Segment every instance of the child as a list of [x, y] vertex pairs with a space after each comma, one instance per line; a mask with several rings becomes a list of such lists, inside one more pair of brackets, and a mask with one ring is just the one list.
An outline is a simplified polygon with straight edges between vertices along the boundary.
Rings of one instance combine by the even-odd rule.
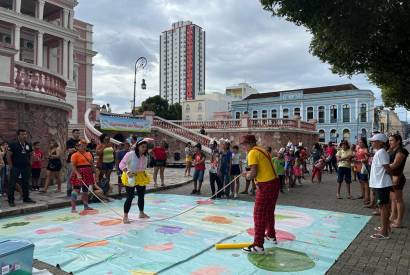
[[236, 145], [232, 147], [232, 155], [231, 174], [231, 178], [235, 178], [236, 176], [235, 182], [231, 184], [231, 190], [234, 195], [235, 200], [238, 197], [240, 183], [240, 180], [238, 176], [241, 174], [241, 169], [240, 165], [241, 161], [241, 156], [239, 152], [239, 147]]
[[285, 155], [285, 179], [288, 183], [288, 186], [293, 187], [295, 182], [293, 176], [293, 169], [295, 157], [294, 159], [294, 153], [293, 149], [289, 149], [289, 150]]
[[119, 167], [123, 172], [122, 178], [122, 182], [124, 185], [126, 190], [127, 196], [126, 200], [124, 204], [124, 212], [123, 223], [126, 224], [130, 223], [128, 216], [129, 210], [130, 210], [135, 193], [135, 189], [136, 190], [138, 198], [139, 218], [144, 219], [150, 218], [145, 214], [144, 209], [144, 202], [146, 187], [150, 182], [150, 178], [146, 172], [148, 165], [148, 143], [147, 139], [139, 138], [136, 144], [135, 149], [127, 153], [120, 162]]
[[297, 178], [299, 184], [302, 184], [301, 180], [302, 176], [302, 163], [300, 157], [296, 157], [295, 159], [295, 163], [293, 169], [293, 170], [295, 177], [295, 183]]
[[[230, 144], [228, 140], [223, 140], [221, 143], [222, 151], [220, 152], [219, 163], [218, 168], [219, 168], [218, 172], [218, 176], [219, 176], [223, 186], [225, 187], [230, 181], [231, 168], [232, 158], [232, 153], [230, 150]], [[225, 188], [225, 195], [226, 199], [230, 199], [230, 187], [226, 187], [228, 188]]]
[[213, 152], [211, 158], [210, 168], [209, 173], [210, 179], [210, 183], [212, 194], [212, 195], [211, 199], [215, 199], [215, 181], [217, 184], [217, 189], [218, 193], [216, 196], [216, 198], [220, 199], [222, 195], [221, 193], [223, 192], [218, 192], [222, 189], [222, 185], [217, 173], [218, 173], [218, 154], [217, 152]]
[[322, 176], [322, 172], [326, 164], [324, 157], [321, 157], [319, 160], [318, 159], [314, 165], [312, 173], [311, 182], [313, 183], [316, 176], [317, 176], [318, 180], [318, 183], [321, 183]]
[[32, 190], [36, 191], [40, 190], [40, 186], [39, 182], [41, 173], [42, 165], [42, 160], [44, 159], [44, 155], [42, 151], [40, 149], [40, 143], [38, 142], [34, 142], [33, 144], [34, 150], [32, 154]]
[[205, 167], [205, 161], [206, 157], [204, 153], [202, 151], [202, 145], [198, 143], [198, 144], [195, 145], [195, 153], [193, 157], [194, 173], [193, 179], [194, 183], [194, 188], [191, 194], [200, 194], [203, 181], [204, 177]]
[[[272, 159], [273, 161], [276, 174], [279, 178], [280, 186], [280, 192], [283, 193], [284, 193], [283, 188], [285, 184], [285, 161], [283, 152], [286, 150], [283, 148], [281, 148], [277, 155], [277, 157], [275, 157]], [[288, 187], [288, 192], [289, 190], [289, 185]]]

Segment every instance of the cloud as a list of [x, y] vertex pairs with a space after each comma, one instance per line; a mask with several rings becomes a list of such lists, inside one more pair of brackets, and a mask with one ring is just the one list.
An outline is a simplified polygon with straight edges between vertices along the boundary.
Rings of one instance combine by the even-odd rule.
[[370, 83], [363, 75], [355, 76], [351, 79], [332, 74], [327, 65], [309, 53], [311, 34], [304, 29], [282, 19], [273, 17], [261, 7], [259, 1], [241, 0], [211, 0], [207, 1], [193, 0], [99, 0], [97, 6], [95, 1], [80, 0], [75, 16], [94, 25], [94, 49], [99, 52], [94, 61], [93, 93], [96, 103], [112, 102], [113, 110], [119, 112], [128, 111], [130, 107], [129, 101], [133, 96], [134, 61], [140, 56], [147, 57], [149, 64], [146, 69], [138, 74], [138, 79], [145, 78], [147, 82], [147, 91], [137, 91], [137, 103], [148, 97], [159, 93], [159, 37], [162, 32], [171, 28], [172, 23], [181, 20], [189, 20], [203, 28], [206, 33], [206, 91], [223, 91], [225, 87], [240, 82], [247, 81], [261, 92], [286, 89], [321, 86], [351, 82], [362, 89], [371, 89], [376, 95], [376, 104], [381, 104], [379, 89]]

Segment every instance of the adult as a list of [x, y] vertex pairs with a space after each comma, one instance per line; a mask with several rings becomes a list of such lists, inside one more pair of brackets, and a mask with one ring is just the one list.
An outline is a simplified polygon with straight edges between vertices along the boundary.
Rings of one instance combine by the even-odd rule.
[[201, 193], [201, 189], [204, 178], [205, 168], [205, 161], [206, 157], [205, 155], [202, 151], [202, 145], [198, 143], [198, 144], [195, 145], [195, 152], [193, 158], [194, 171], [193, 180], [194, 184], [194, 188], [191, 194], [197, 194], [199, 195]]
[[328, 171], [332, 174], [334, 168], [337, 174], [338, 167], [337, 165], [336, 150], [334, 146], [330, 141], [326, 149], [326, 157], [327, 155], [326, 161], [328, 164]]
[[132, 135], [130, 141], [130, 150], [135, 150], [135, 148], [137, 144], [138, 137], [136, 135]]
[[205, 128], [206, 127], [202, 126], [200, 132], [200, 134], [204, 135], [208, 135], [207, 134], [205, 130]]
[[96, 186], [96, 178], [93, 157], [91, 153], [86, 151], [87, 142], [84, 140], [80, 140], [76, 147], [77, 151], [72, 154], [71, 159], [72, 166], [73, 170], [71, 177], [71, 183], [73, 189], [71, 193], [71, 201], [72, 213], [76, 213], [76, 205], [77, 197], [81, 192], [82, 203], [83, 201], [84, 210], [92, 210], [92, 208], [88, 206], [89, 199], [88, 195], [89, 189], [93, 188], [93, 186]]
[[321, 157], [323, 153], [322, 149], [319, 143], [315, 143], [312, 148], [311, 153], [312, 163], [315, 164]]
[[29, 178], [31, 163], [31, 154], [33, 150], [31, 144], [27, 140], [27, 134], [26, 130], [20, 129], [17, 132], [17, 140], [13, 142], [9, 145], [9, 149], [7, 154], [8, 160], [8, 165], [10, 172], [10, 179], [8, 183], [8, 201], [10, 208], [15, 206], [14, 199], [15, 201], [14, 194], [16, 187], [16, 182], [19, 177], [21, 177], [21, 184], [23, 196], [23, 202], [28, 203], [36, 203], [29, 196]]
[[184, 176], [186, 177], [190, 177], [191, 175], [192, 161], [192, 157], [193, 153], [192, 150], [192, 145], [189, 141], [186, 145], [184, 152], [185, 152], [185, 166], [186, 164]]
[[113, 145], [110, 141], [110, 137], [105, 134], [102, 134], [99, 138], [101, 143], [97, 146], [96, 151], [98, 157], [97, 166], [100, 171], [99, 173], [98, 180], [101, 181], [105, 177], [105, 181], [109, 183], [111, 174], [114, 167], [114, 160], [115, 162], [114, 153], [114, 149]]
[[152, 154], [154, 161], [153, 160], [154, 166], [154, 170], [153, 174], [154, 182], [154, 186], [157, 187], [157, 183], [158, 173], [159, 171], [161, 183], [161, 187], [165, 186], [164, 179], [164, 174], [167, 158], [166, 142], [162, 141], [161, 140], [160, 144], [152, 149]]
[[95, 153], [97, 145], [95, 139], [93, 138], [91, 138], [90, 143], [87, 144], [87, 151], [91, 152], [93, 154]]
[[[227, 140], [223, 140], [222, 142], [221, 140], [221, 145], [222, 149], [219, 155], [218, 174], [219, 177], [221, 182], [224, 187], [227, 186], [230, 181], [232, 162], [232, 153], [230, 150], [230, 142]], [[228, 199], [230, 198], [230, 193], [231, 187], [226, 187], [223, 193], [225, 193], [225, 198]]]
[[127, 153], [130, 151], [130, 144], [127, 142], [119, 144], [121, 145], [117, 153], [116, 154], [116, 165], [118, 181], [117, 180], [118, 188], [118, 198], [121, 199], [122, 197], [121, 190], [122, 192], [122, 182], [121, 180], [122, 172], [119, 166], [120, 163], [126, 154]]
[[247, 159], [250, 171], [246, 173], [246, 178], [249, 180], [256, 179], [257, 190], [254, 208], [254, 224], [255, 232], [253, 244], [243, 249], [244, 252], [252, 254], [264, 254], [264, 239], [276, 243], [275, 220], [275, 208], [280, 188], [280, 184], [277, 176], [275, 173], [272, 161], [267, 152], [262, 148], [256, 145], [256, 137], [253, 135], [246, 135], [242, 137], [241, 143], [247, 153], [248, 151]]
[[127, 198], [124, 204], [124, 212], [123, 223], [127, 224], [130, 222], [128, 216], [129, 210], [130, 210], [135, 193], [135, 189], [137, 191], [138, 201], [139, 214], [139, 218], [149, 218], [149, 216], [145, 214], [144, 209], [144, 199], [146, 188], [150, 181], [150, 179], [146, 171], [148, 164], [148, 142], [144, 139], [140, 139], [136, 144], [135, 149], [127, 153], [121, 161], [118, 167], [127, 174], [123, 178], [123, 183], [126, 189]]
[[358, 197], [363, 199], [364, 204], [366, 205], [370, 203], [370, 193], [368, 177], [369, 171], [368, 162], [369, 156], [369, 152], [366, 137], [360, 137], [355, 148], [356, 153], [355, 151], [354, 171], [357, 175], [357, 178], [360, 183], [361, 187], [361, 197]]
[[66, 146], [67, 160], [66, 158], [67, 166], [66, 172], [67, 196], [70, 197], [71, 195], [72, 189], [71, 182], [72, 170], [73, 170], [71, 162], [71, 158], [72, 154], [76, 152], [76, 147], [80, 140], [80, 130], [78, 129], [73, 129], [72, 132], [72, 138], [71, 138], [66, 142]]
[[48, 188], [51, 180], [55, 180], [57, 184], [57, 192], [61, 192], [61, 176], [60, 172], [62, 167], [61, 160], [61, 150], [58, 143], [56, 141], [52, 140], [50, 144], [50, 147], [48, 155], [48, 160], [46, 178], [44, 189], [40, 192], [45, 193], [48, 191]]
[[374, 189], [377, 205], [380, 210], [381, 222], [381, 226], [377, 228], [377, 233], [371, 235], [371, 238], [376, 239], [389, 239], [389, 236], [388, 236], [390, 228], [389, 224], [390, 204], [390, 192], [392, 188], [392, 181], [390, 176], [387, 172], [391, 171], [389, 166], [390, 160], [389, 155], [384, 148], [387, 138], [384, 134], [375, 134], [369, 139], [371, 143], [372, 147], [375, 150], [370, 171], [369, 187]]
[[337, 193], [336, 195], [337, 199], [342, 199], [340, 192], [342, 183], [345, 182], [348, 196], [347, 197], [348, 199], [352, 199], [351, 192], [351, 162], [353, 158], [353, 154], [350, 148], [349, 144], [347, 140], [343, 140], [341, 143], [341, 149], [337, 152], [336, 156], [338, 164], [337, 170], [337, 182], [338, 184], [337, 189]]
[[392, 192], [390, 193], [391, 197], [391, 216], [390, 214], [391, 227], [395, 228], [399, 228], [402, 226], [402, 222], [404, 215], [405, 209], [405, 205], [403, 199], [403, 190], [406, 180], [406, 178], [403, 173], [405, 165], [409, 152], [403, 147], [403, 143], [402, 138], [399, 134], [393, 134], [389, 139], [390, 151], [389, 149], [390, 162], [389, 166], [391, 170], [390, 174], [392, 175]]
[[0, 147], [0, 197], [3, 196], [4, 190], [4, 184], [6, 177], [5, 172], [7, 168], [6, 167], [6, 162], [7, 148], [3, 145], [7, 143], [2, 143]]

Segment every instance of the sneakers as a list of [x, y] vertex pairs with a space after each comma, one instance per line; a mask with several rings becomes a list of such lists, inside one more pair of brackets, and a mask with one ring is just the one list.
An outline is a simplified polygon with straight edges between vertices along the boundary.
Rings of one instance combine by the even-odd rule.
[[268, 241], [272, 242], [273, 244], [277, 244], [278, 242], [277, 243], [277, 238], [275, 237], [271, 237], [265, 236], [265, 240]]
[[242, 251], [249, 254], [258, 254], [260, 255], [265, 253], [264, 249], [265, 248], [254, 245], [250, 245], [250, 246], [243, 248]]
[[195, 188], [193, 191], [192, 189], [191, 195], [194, 194], [198, 193], [197, 192], [197, 190]]

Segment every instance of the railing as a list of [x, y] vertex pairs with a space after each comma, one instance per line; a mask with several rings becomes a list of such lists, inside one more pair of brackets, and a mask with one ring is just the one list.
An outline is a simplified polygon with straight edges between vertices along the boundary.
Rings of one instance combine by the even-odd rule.
[[298, 122], [297, 120], [289, 119], [281, 119], [265, 118], [263, 119], [250, 119], [249, 122], [249, 127], [252, 128], [299, 128], [298, 126]]
[[202, 144], [203, 148], [203, 150], [209, 153], [212, 151], [209, 147], [210, 141], [211, 143], [211, 138], [186, 128], [170, 121], [168, 121], [159, 117], [155, 117], [153, 121], [153, 127], [155, 127], [160, 130], [165, 130], [179, 137], [179, 139], [185, 141], [189, 141]]
[[316, 130], [316, 126], [315, 123], [308, 122], [302, 121], [300, 123], [300, 128], [307, 130], [315, 131]]
[[[102, 134], [102, 132], [101, 132], [94, 127], [94, 123], [96, 123], [90, 120], [90, 117], [92, 113], [92, 109], [90, 108], [88, 108], [84, 116], [85, 120], [85, 122], [84, 135], [88, 143], [93, 138], [98, 145], [100, 142], [99, 138]], [[119, 145], [121, 142], [111, 138], [110, 141], [115, 144]]]
[[56, 97], [65, 100], [66, 96], [65, 88], [66, 86], [66, 82], [63, 78], [56, 75], [43, 69], [31, 64], [15, 61], [15, 75], [14, 84], [17, 89], [30, 91], [48, 95]]
[[200, 129], [203, 127], [207, 129], [214, 129], [235, 128], [241, 128], [241, 120], [213, 120], [209, 121], [170, 121], [172, 122], [186, 128], [193, 129]]

